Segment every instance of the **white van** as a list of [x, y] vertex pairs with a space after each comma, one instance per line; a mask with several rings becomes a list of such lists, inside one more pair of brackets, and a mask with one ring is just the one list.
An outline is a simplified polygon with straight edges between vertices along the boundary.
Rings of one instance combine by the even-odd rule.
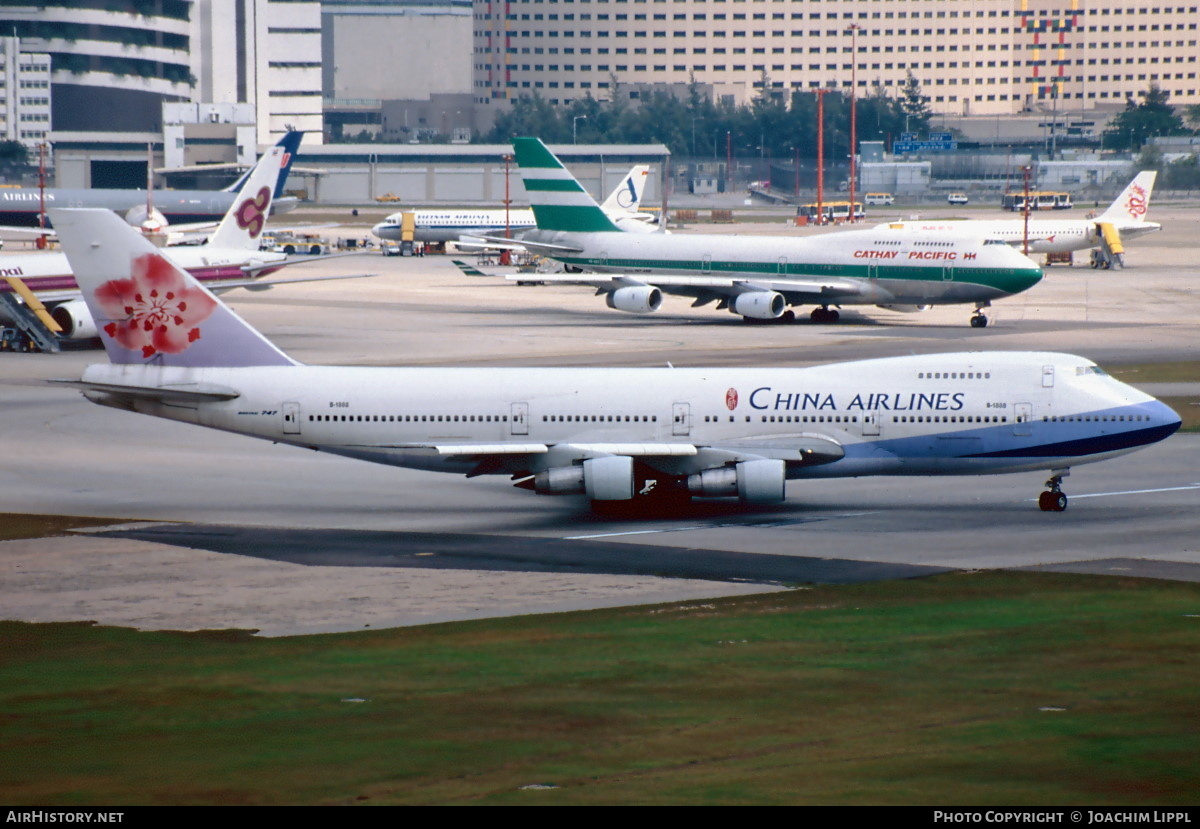
[[866, 193], [864, 197], [864, 201], [866, 205], [890, 205], [894, 204], [894, 196], [890, 193]]

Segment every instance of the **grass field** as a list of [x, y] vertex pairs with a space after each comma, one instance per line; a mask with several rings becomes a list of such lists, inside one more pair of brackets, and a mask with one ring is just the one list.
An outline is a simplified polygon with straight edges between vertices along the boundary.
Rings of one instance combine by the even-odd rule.
[[10, 805], [261, 804], [865, 804], [1102, 806], [1195, 805], [1200, 798], [1200, 719], [1195, 690], [1200, 684], [1200, 585], [1113, 577], [984, 572], [899, 582], [821, 587], [738, 599], [516, 618], [338, 635], [258, 640], [245, 632], [146, 633], [76, 624], [0, 623], [0, 800]]

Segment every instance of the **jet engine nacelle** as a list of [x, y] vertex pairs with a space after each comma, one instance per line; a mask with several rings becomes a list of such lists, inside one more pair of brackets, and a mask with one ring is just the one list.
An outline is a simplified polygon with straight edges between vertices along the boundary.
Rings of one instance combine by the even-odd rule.
[[631, 313], [649, 313], [657, 311], [662, 305], [663, 298], [661, 290], [653, 286], [627, 286], [608, 293], [606, 300], [608, 307], [618, 310]]
[[878, 307], [888, 310], [904, 313], [919, 313], [929, 310], [930, 305], [879, 305]]
[[775, 503], [785, 500], [786, 465], [783, 460], [761, 459], [740, 462], [731, 467], [705, 470], [688, 476], [687, 481], [688, 490], [694, 495], [713, 497], [737, 497], [745, 503]]
[[129, 225], [142, 230], [152, 229], [156, 231], [160, 231], [168, 227], [168, 221], [162, 213], [154, 208], [147, 209], [147, 205], [138, 205], [131, 208], [125, 213], [124, 218]]
[[536, 474], [533, 480], [534, 490], [540, 494], [586, 494], [592, 501], [630, 500], [634, 494], [634, 472], [632, 456], [610, 456], [585, 460], [580, 466], [555, 467]]
[[772, 291], [753, 291], [737, 295], [733, 300], [730, 307], [733, 312], [754, 319], [775, 319], [781, 317], [786, 308], [786, 301], [782, 294]]
[[90, 339], [98, 336], [97, 327], [84, 301], [80, 299], [60, 304], [51, 310], [51, 316], [62, 328], [61, 337], [68, 339]]

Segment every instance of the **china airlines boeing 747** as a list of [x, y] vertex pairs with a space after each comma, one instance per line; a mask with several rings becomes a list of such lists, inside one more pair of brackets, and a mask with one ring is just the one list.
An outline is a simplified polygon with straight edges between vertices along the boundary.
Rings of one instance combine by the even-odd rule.
[[414, 368], [305, 366], [288, 357], [122, 221], [108, 211], [58, 211], [54, 218], [111, 362], [89, 366], [75, 385], [99, 404], [383, 464], [466, 475], [507, 475], [519, 487], [547, 495], [583, 495], [602, 507], [677, 503], [693, 496], [735, 498], [747, 503], [782, 502], [787, 481], [873, 475], [956, 475], [1047, 471], [1050, 479], [1039, 505], [1049, 512], [1067, 507], [1059, 482], [1071, 466], [1110, 459], [1164, 439], [1180, 426], [1180, 418], [1166, 405], [1112, 378], [1090, 360], [1065, 353], [959, 353], [879, 359], [806, 368]]

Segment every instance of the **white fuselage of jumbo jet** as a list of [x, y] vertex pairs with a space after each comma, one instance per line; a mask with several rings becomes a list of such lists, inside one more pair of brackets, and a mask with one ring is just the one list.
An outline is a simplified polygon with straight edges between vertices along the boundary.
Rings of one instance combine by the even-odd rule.
[[[82, 377], [88, 399], [159, 416], [380, 463], [442, 472], [534, 476], [526, 487], [548, 494], [578, 492], [589, 461], [620, 456], [647, 466], [656, 478], [685, 480], [693, 495], [730, 495], [727, 472], [743, 462], [769, 460], [777, 464], [780, 497], [783, 478], [990, 473], [1059, 468], [1109, 458], [1164, 438], [1179, 426], [1179, 416], [1156, 400], [1110, 377], [1086, 359], [1061, 353], [997, 352], [909, 356], [805, 368], [618, 369], [305, 367], [169, 368], [147, 365], [92, 365]], [[133, 395], [110, 399], [105, 388], [177, 389], [230, 399], [184, 404]], [[595, 466], [597, 479], [634, 474], [614, 461], [615, 469]]]
[[[599, 232], [529, 231], [523, 242], [539, 252], [544, 249], [573, 269], [594, 273], [617, 274], [666, 288], [703, 287], [707, 278], [715, 285], [737, 280], [749, 289], [758, 288], [788, 295], [793, 292], [809, 301], [881, 305], [982, 304], [1028, 289], [1042, 278], [1041, 268], [1019, 252], [998, 241], [966, 236], [934, 237], [869, 228], [807, 237], [707, 234], [638, 234]], [[688, 279], [672, 281], [671, 275], [679, 275]]]

